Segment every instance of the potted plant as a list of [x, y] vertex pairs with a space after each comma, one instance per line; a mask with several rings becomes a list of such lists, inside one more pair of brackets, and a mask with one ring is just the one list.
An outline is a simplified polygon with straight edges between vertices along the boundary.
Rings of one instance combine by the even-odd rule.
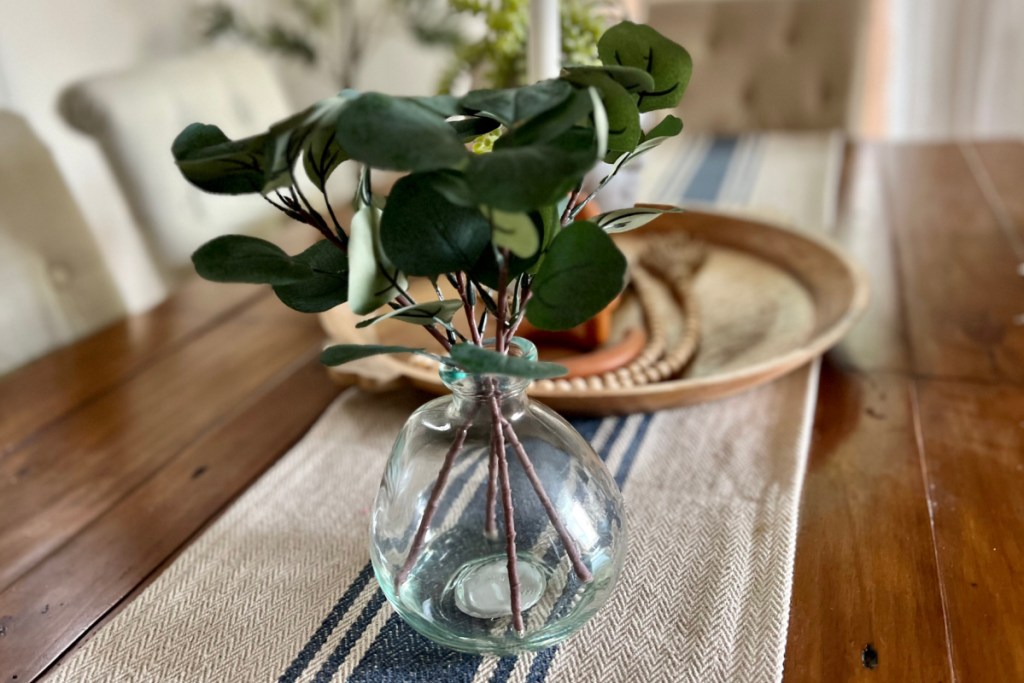
[[[532, 344], [515, 336], [521, 321], [549, 330], [570, 329], [604, 308], [624, 288], [627, 262], [608, 233], [634, 229], [658, 216], [658, 209], [626, 208], [583, 221], [576, 217], [622, 166], [681, 131], [682, 123], [671, 114], [650, 130], [641, 130], [640, 113], [676, 106], [687, 86], [692, 65], [685, 50], [646, 26], [625, 22], [610, 28], [598, 42], [600, 65], [565, 68], [559, 78], [517, 88], [473, 91], [463, 96], [400, 97], [344, 91], [249, 138], [231, 141], [215, 125], [191, 124], [174, 141], [173, 154], [184, 177], [204, 191], [229, 194], [258, 193], [291, 218], [314, 227], [324, 238], [300, 254], [289, 255], [270, 242], [247, 236], [222, 236], [200, 247], [192, 257], [199, 275], [214, 281], [268, 283], [284, 304], [302, 312], [320, 312], [344, 303], [364, 318], [359, 327], [392, 319], [421, 327], [445, 350], [438, 354], [419, 347], [343, 344], [325, 348], [321, 360], [330, 366], [378, 354], [408, 353], [434, 356], [453, 395], [430, 401], [412, 415], [395, 442], [374, 507], [370, 551], [379, 584], [400, 615], [422, 633], [455, 649], [504, 654], [547, 646], [573, 633], [607, 600], [622, 566], [626, 542], [621, 498], [612, 478], [588, 445], [563, 419], [524, 395], [530, 380], [561, 375], [562, 366], [538, 361]], [[362, 165], [351, 224], [342, 226], [326, 192], [328, 176], [347, 160]], [[410, 276], [431, 279], [438, 300], [414, 302], [407, 289]], [[404, 172], [386, 197], [371, 191], [371, 174], [378, 170]], [[583, 176], [601, 159], [614, 165], [594, 192], [582, 192]], [[308, 199], [296, 178], [298, 164], [326, 202], [323, 213]], [[466, 317], [465, 334], [452, 323], [458, 314]], [[455, 294], [445, 297], [442, 282]]]

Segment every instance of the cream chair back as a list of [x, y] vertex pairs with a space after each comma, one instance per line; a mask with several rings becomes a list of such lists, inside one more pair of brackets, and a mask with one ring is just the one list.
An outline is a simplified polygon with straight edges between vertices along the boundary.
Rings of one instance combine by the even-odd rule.
[[734, 133], [759, 129], [810, 129], [849, 128], [856, 100], [859, 60], [867, 16], [865, 0], [655, 0], [649, 6], [649, 23], [665, 35], [689, 48], [694, 61], [694, 76], [678, 112], [689, 130], [721, 133]]
[[34, 358], [84, 335], [122, 316], [124, 308], [99, 250], [51, 155], [22, 118], [11, 112], [0, 110], [0, 331], [0, 375]]
[[60, 112], [72, 126], [96, 138], [114, 171], [157, 262], [171, 279], [188, 269], [190, 253], [202, 243], [215, 236], [229, 232], [260, 233], [276, 218], [272, 207], [250, 196], [234, 197], [204, 194], [187, 183], [177, 171], [170, 149], [174, 137], [188, 124], [197, 121], [216, 124], [232, 139], [258, 133], [293, 111], [271, 66], [255, 52], [238, 48], [227, 50], [209, 50], [163, 62], [144, 65], [127, 72], [97, 77], [71, 85], [61, 96]]

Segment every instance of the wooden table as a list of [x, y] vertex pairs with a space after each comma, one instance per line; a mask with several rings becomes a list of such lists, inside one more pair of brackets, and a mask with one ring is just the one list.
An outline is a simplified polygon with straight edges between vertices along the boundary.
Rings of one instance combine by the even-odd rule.
[[[1024, 143], [913, 145], [851, 145], [844, 174], [838, 238], [862, 263], [872, 277], [873, 301], [868, 315], [823, 364], [812, 451], [802, 503], [785, 677], [787, 681], [1024, 681], [1024, 278]], [[310, 426], [338, 392], [315, 361], [322, 337], [315, 319], [287, 311], [268, 291], [196, 281], [152, 312], [125, 321], [0, 379], [0, 683], [34, 681], [134, 596]]]

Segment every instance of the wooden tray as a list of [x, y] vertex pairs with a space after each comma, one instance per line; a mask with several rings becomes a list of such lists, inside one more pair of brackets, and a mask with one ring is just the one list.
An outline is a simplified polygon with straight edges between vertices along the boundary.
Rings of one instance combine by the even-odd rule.
[[[572, 388], [531, 387], [531, 395], [559, 411], [572, 414], [601, 415], [650, 411], [718, 399], [762, 384], [805, 364], [839, 341], [866, 306], [869, 292], [862, 272], [839, 251], [818, 238], [751, 219], [701, 212], [667, 214], [641, 229], [621, 236], [622, 251], [633, 255], [658, 240], [672, 244], [671, 236], [681, 230], [708, 245], [707, 257], [690, 290], [700, 314], [701, 335], [697, 351], [679, 377], [648, 384], [594, 389], [582, 386], [582, 382]], [[379, 356], [329, 370], [340, 383], [355, 383], [372, 390], [386, 390], [409, 384], [438, 394], [445, 390], [429, 362], [404, 356]], [[430, 348], [433, 340], [421, 330], [402, 323], [381, 324], [361, 330], [354, 329], [355, 316], [344, 305], [322, 315], [322, 324], [334, 342], [403, 344]], [[627, 301], [615, 311], [616, 320], [637, 320], [637, 309]], [[417, 298], [428, 299], [429, 289]]]

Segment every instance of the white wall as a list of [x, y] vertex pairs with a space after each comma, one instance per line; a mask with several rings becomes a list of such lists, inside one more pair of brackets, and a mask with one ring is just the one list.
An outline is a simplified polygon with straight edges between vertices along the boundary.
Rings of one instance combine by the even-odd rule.
[[1024, 0], [890, 0], [890, 62], [888, 135], [899, 138], [945, 138], [1024, 137]]

